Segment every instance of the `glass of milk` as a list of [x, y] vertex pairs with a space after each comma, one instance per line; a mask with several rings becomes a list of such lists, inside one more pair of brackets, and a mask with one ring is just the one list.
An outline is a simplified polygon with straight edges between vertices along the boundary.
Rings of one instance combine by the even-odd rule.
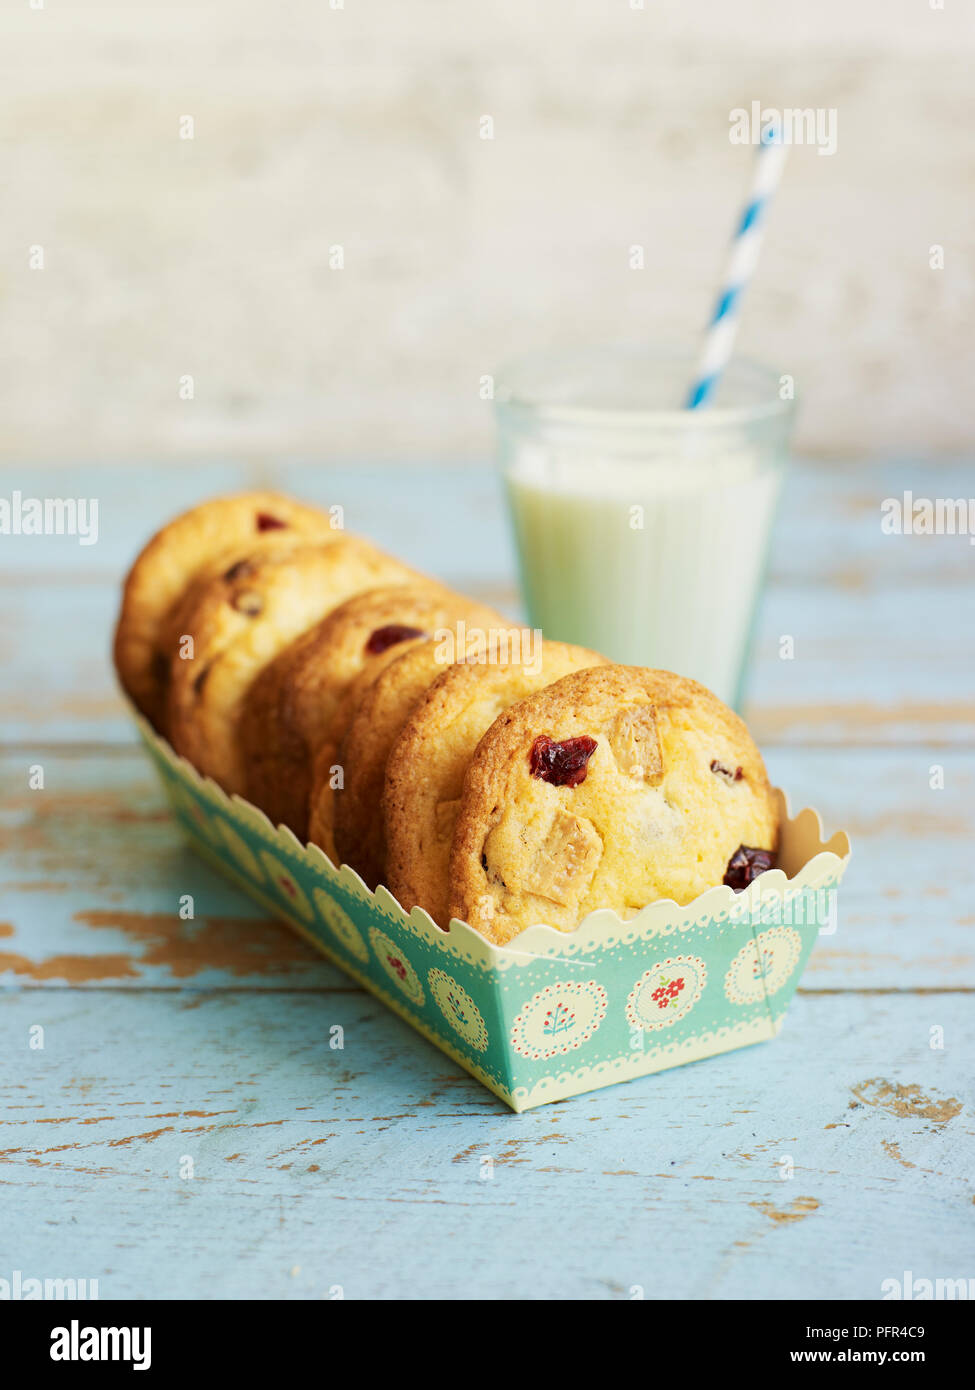
[[668, 669], [699, 680], [729, 704], [738, 705], [755, 609], [765, 569], [772, 524], [785, 466], [794, 402], [783, 398], [779, 375], [740, 358], [726, 368], [713, 405], [690, 412], [681, 406], [698, 367], [695, 353], [607, 347], [559, 352], [514, 362], [496, 378], [495, 395], [501, 462], [511, 509], [529, 621], [551, 638], [590, 646], [617, 662]]

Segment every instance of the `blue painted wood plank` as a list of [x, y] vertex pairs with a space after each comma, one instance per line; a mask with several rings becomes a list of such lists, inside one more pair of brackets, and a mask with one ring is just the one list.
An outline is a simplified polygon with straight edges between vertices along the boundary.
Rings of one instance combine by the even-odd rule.
[[805, 989], [906, 988], [975, 986], [975, 863], [968, 849], [975, 841], [975, 754], [958, 749], [916, 747], [901, 749], [867, 748], [831, 749], [772, 748], [767, 757], [771, 780], [787, 790], [793, 808], [815, 805], [827, 826], [845, 829], [851, 836], [854, 854], [838, 895], [838, 920], [835, 934], [821, 936], [802, 980]]
[[770, 574], [775, 582], [797, 585], [831, 586], [844, 590], [853, 603], [858, 597], [882, 590], [909, 589], [928, 584], [969, 586], [975, 565], [975, 551], [969, 535], [891, 535], [882, 530], [882, 504], [889, 498], [902, 500], [908, 491], [916, 498], [975, 499], [975, 467], [971, 459], [927, 461], [902, 459], [865, 462], [803, 460], [792, 466], [780, 511]]
[[103, 580], [87, 583], [63, 579], [59, 582], [21, 581], [15, 590], [6, 592], [0, 610], [0, 745], [26, 741], [130, 743], [135, 735], [116, 684], [111, 663], [111, 644], [119, 593], [118, 586]]
[[281, 469], [275, 475], [284, 490], [327, 506], [337, 501], [345, 507], [346, 528], [366, 536], [419, 569], [432, 572], [457, 585], [483, 591], [504, 586], [514, 593], [515, 560], [500, 483], [491, 464], [478, 463], [465, 466], [365, 465], [316, 467], [301, 464]]
[[[975, 586], [955, 580], [942, 583], [929, 574], [927, 583], [860, 592], [823, 583], [772, 582], [762, 604], [749, 689], [749, 716], [762, 744], [941, 742], [975, 744], [975, 645], [965, 638], [975, 627]], [[108, 657], [122, 571], [132, 551], [128, 544], [109, 575], [83, 551], [88, 570], [67, 573], [55, 568], [24, 579], [6, 591], [0, 614], [0, 741], [87, 741], [128, 743], [135, 737], [117, 695]], [[409, 478], [363, 474], [359, 482], [361, 514], [376, 521], [370, 533], [396, 547], [412, 562], [432, 570], [452, 584], [514, 612], [518, 608], [499, 500], [492, 512], [488, 480], [478, 478], [484, 494], [464, 490], [472, 484], [445, 485], [443, 472], [426, 471]], [[960, 540], [956, 537], [882, 537], [906, 556], [917, 542]], [[438, 514], [423, 490], [436, 475], [444, 502]], [[445, 518], [442, 544], [430, 516]], [[824, 490], [818, 506], [825, 510], [830, 499]], [[152, 525], [142, 512], [142, 531]]]
[[968, 635], [975, 632], [975, 583], [963, 588], [930, 586], [913, 590], [886, 590], [866, 596], [772, 584], [766, 592], [758, 622], [746, 711], [756, 736], [761, 742], [891, 744], [905, 742], [975, 743], [975, 644]]
[[[337, 975], [285, 928], [264, 922], [264, 913], [188, 851], [166, 809], [148, 761], [139, 750], [72, 754], [30, 749], [0, 757], [0, 984], [60, 987], [73, 984], [205, 988], [322, 988], [345, 978]], [[855, 854], [840, 891], [837, 932], [821, 937], [803, 977], [804, 989], [975, 987], [975, 869], [969, 849], [975, 838], [975, 753], [912, 748], [908, 749], [773, 749], [769, 771], [789, 791], [794, 809], [811, 803], [821, 811], [827, 830], [848, 829]], [[28, 790], [26, 769], [38, 760], [45, 769], [45, 791]], [[944, 791], [930, 790], [930, 768], [938, 761], [944, 766]], [[184, 922], [177, 916], [182, 894], [192, 894], [195, 918]]]
[[[444, 573], [468, 574], [473, 581], [491, 582], [514, 573], [512, 552], [500, 489], [491, 460], [479, 459], [453, 465], [391, 462], [370, 464], [323, 460], [267, 465], [202, 461], [177, 467], [145, 461], [129, 465], [0, 463], [0, 496], [18, 489], [26, 496], [98, 498], [100, 519], [98, 544], [86, 549], [67, 537], [0, 537], [0, 574], [120, 574], [142, 542], [167, 518], [207, 496], [253, 486], [275, 487], [324, 504], [340, 503], [347, 510], [346, 523], [419, 565], [435, 554]], [[778, 520], [770, 574], [775, 582], [840, 588], [851, 594], [930, 583], [968, 585], [975, 554], [967, 536], [888, 536], [881, 529], [881, 504], [888, 497], [966, 498], [975, 495], [975, 467], [971, 460], [827, 462], [797, 459], [790, 470]]]
[[[30, 750], [0, 758], [0, 983], [10, 986], [73, 986], [111, 983], [119, 986], [300, 988], [353, 987], [350, 982], [283, 923], [268, 920], [267, 913], [193, 854], [162, 797], [153, 769], [137, 750], [120, 750], [109, 756], [82, 751], [75, 756]], [[43, 769], [44, 790], [32, 790], [27, 783], [29, 768]]]
[[85, 579], [121, 575], [160, 524], [206, 497], [260, 485], [256, 467], [234, 461], [200, 461], [182, 468], [148, 459], [129, 465], [18, 463], [7, 460], [0, 467], [0, 496], [10, 501], [16, 489], [23, 498], [93, 500], [97, 502], [97, 541], [82, 545], [75, 536], [0, 535], [0, 574], [16, 578], [64, 575]]
[[105, 578], [117, 583], [144, 543], [166, 520], [207, 497], [260, 485], [276, 488], [324, 506], [342, 506], [345, 529], [365, 535], [420, 568], [435, 568], [439, 574], [489, 586], [514, 574], [514, 560], [499, 484], [491, 466], [371, 465], [310, 465], [263, 470], [229, 463], [174, 470], [141, 463], [130, 468], [33, 466], [29, 471], [0, 467], [0, 496], [9, 499], [16, 488], [26, 497], [96, 499], [98, 503], [98, 540], [85, 546], [72, 536], [0, 536], [0, 575], [91, 583]]
[[[771, 586], [764, 597], [749, 688], [748, 716], [760, 744], [904, 744], [908, 742], [975, 742], [975, 646], [966, 635], [975, 630], [975, 588], [928, 588], [853, 598], [840, 590]], [[0, 611], [0, 742], [102, 742], [125, 745], [136, 738], [116, 688], [109, 656], [119, 593], [116, 581], [63, 579], [22, 583], [6, 592]], [[440, 568], [440, 576], [457, 587], [515, 613], [517, 597], [501, 583], [483, 586]], [[782, 637], [792, 638], [794, 655], [783, 660]]]
[[[0, 1046], [8, 1062], [0, 1075], [0, 1179], [4, 1191], [0, 1276], [98, 1278], [101, 1296], [321, 1298], [340, 1287], [347, 1298], [627, 1298], [631, 1296], [754, 1299], [879, 1297], [887, 1279], [972, 1276], [975, 1259], [975, 1094], [971, 1072], [975, 1025], [970, 996], [800, 997], [777, 1041], [515, 1116], [367, 996], [109, 994], [24, 992], [0, 999]], [[44, 1028], [44, 1050], [29, 1048], [30, 1028]], [[344, 1028], [344, 1050], [330, 1048], [330, 1029]]]

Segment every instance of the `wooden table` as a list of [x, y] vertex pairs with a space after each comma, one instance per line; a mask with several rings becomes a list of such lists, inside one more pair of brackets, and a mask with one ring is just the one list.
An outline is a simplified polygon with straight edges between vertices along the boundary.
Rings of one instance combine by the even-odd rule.
[[[751, 686], [750, 717], [775, 781], [853, 836], [854, 858], [841, 892], [839, 930], [819, 942], [779, 1040], [517, 1116], [340, 973], [211, 872], [184, 847], [117, 698], [107, 654], [120, 577], [138, 546], [163, 517], [212, 492], [269, 480], [257, 468], [33, 468], [4, 474], [0, 494], [100, 498], [100, 540], [0, 537], [0, 725], [3, 737], [0, 860], [0, 1276], [98, 1278], [100, 1297], [513, 1297], [880, 1298], [885, 1279], [975, 1277], [975, 551], [967, 537], [884, 536], [879, 505], [886, 496], [968, 497], [974, 486], [970, 465], [799, 466], [783, 505]], [[480, 597], [514, 604], [513, 565], [499, 494], [488, 469], [296, 467], [276, 471], [274, 482], [301, 495], [345, 504], [346, 523]], [[178, 919], [178, 897], [194, 894], [196, 921]], [[344, 1026], [345, 1050], [329, 1049], [331, 1024]], [[780, 659], [781, 636], [794, 637], [795, 659]]]

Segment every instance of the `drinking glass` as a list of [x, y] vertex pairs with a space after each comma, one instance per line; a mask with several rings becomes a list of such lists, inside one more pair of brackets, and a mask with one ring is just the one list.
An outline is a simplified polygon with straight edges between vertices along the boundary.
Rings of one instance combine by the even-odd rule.
[[662, 349], [605, 347], [552, 353], [518, 360], [497, 375], [495, 396], [500, 462], [510, 507], [529, 622], [552, 638], [592, 647], [617, 662], [668, 669], [698, 680], [737, 707], [787, 454], [794, 409], [787, 378], [741, 358], [727, 367], [713, 405], [692, 411], [680, 407], [697, 365], [694, 353]]

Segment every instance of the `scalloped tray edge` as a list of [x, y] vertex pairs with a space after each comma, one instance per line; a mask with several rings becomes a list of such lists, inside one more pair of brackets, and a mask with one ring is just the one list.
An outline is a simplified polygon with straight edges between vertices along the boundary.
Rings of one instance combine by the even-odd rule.
[[415, 907], [408, 914], [383, 884], [371, 891], [351, 865], [336, 866], [314, 843], [302, 844], [287, 826], [274, 827], [263, 811], [237, 793], [230, 795], [175, 751], [133, 706], [129, 706], [143, 740], [185, 778], [206, 791], [208, 799], [231, 806], [273, 843], [337, 877], [344, 888], [365, 903], [374, 903], [385, 916], [399, 916], [415, 935], [431, 941], [463, 943], [463, 957], [500, 970], [529, 958], [567, 959], [601, 947], [613, 947], [619, 942], [669, 935], [705, 916], [727, 915], [733, 919], [747, 915], [756, 900], [840, 882], [852, 852], [847, 832], [836, 831], [827, 841], [819, 812], [807, 806], [791, 817], [787, 795], [777, 788], [783, 831], [793, 855], [805, 860], [792, 877], [778, 868], [767, 871], [740, 894], [725, 885], [715, 886], [683, 906], [667, 898], [649, 904], [631, 918], [622, 919], [614, 909], [594, 909], [570, 934], [540, 923], [526, 929], [506, 946], [495, 945], [466, 923], [452, 918], [448, 932], [442, 931], [423, 908]]
[[834, 900], [828, 892], [840, 882], [850, 856], [849, 838], [841, 831], [826, 838], [818, 812], [807, 807], [791, 818], [784, 793], [778, 792], [783, 819], [780, 868], [764, 873], [739, 895], [723, 884], [682, 906], [668, 900], [652, 903], [627, 920], [608, 908], [591, 913], [571, 934], [536, 924], [505, 946], [494, 945], [465, 923], [455, 921], [443, 932], [420, 907], [407, 914], [384, 886], [372, 892], [347, 864], [336, 868], [318, 846], [304, 845], [285, 827], [275, 828], [261, 810], [202, 776], [133, 710], [133, 717], [176, 817], [198, 852], [270, 914], [281, 919], [516, 1112], [774, 1038]]

